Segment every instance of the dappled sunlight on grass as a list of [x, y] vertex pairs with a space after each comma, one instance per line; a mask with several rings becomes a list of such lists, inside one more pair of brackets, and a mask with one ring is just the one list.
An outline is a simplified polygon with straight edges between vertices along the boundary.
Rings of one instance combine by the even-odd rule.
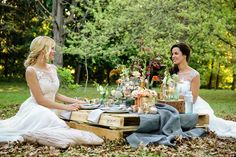
[[21, 91], [27, 89], [27, 87], [26, 83], [22, 82], [0, 82], [0, 92], [16, 92]]
[[0, 92], [17, 92], [23, 90], [24, 90], [24, 88], [18, 87], [11, 87], [7, 88], [0, 88]]

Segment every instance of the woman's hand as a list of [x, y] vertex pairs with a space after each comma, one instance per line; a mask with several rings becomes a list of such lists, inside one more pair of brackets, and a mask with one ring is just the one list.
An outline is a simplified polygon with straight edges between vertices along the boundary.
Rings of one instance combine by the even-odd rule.
[[89, 103], [83, 100], [81, 100], [77, 98], [74, 99], [76, 99], [76, 103], [79, 104], [87, 104]]
[[66, 105], [66, 110], [72, 111], [76, 111], [80, 109], [82, 107], [77, 103], [72, 103], [74, 104], [70, 104]]
[[88, 104], [88, 102], [79, 100], [80, 101], [75, 102], [78, 104]]

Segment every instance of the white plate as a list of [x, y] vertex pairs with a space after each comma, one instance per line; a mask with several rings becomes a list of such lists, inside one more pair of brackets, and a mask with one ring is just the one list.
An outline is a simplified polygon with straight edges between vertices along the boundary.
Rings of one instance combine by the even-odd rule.
[[130, 111], [126, 110], [122, 110], [112, 109], [107, 109], [105, 110], [104, 111], [104, 112], [109, 113], [128, 113]]
[[79, 109], [84, 110], [89, 110], [96, 109], [101, 105], [99, 104], [81, 104], [80, 106], [82, 107]]

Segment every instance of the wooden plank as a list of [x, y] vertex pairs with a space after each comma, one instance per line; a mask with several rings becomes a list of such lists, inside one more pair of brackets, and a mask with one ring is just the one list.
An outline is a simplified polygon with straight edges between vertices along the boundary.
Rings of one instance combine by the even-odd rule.
[[[140, 121], [139, 118], [138, 114], [117, 114], [107, 113], [103, 113], [100, 118], [98, 125], [106, 126], [108, 127], [120, 129], [126, 129], [137, 128], [137, 125], [138, 127]], [[87, 110], [79, 110], [81, 111], [72, 112], [71, 119], [71, 120], [76, 121], [80, 123], [92, 123], [87, 120], [88, 118], [88, 116], [91, 111]]]
[[86, 124], [82, 124], [75, 122], [71, 121], [67, 123], [71, 128], [73, 128], [81, 130], [88, 131], [92, 132], [101, 137], [104, 138], [111, 140], [114, 140], [123, 138], [132, 133], [135, 130], [113, 130], [109, 129], [96, 126]]

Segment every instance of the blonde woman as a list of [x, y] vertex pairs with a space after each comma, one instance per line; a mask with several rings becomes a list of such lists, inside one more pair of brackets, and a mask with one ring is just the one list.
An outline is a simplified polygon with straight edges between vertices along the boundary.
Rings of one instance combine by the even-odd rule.
[[[6, 120], [0, 120], [0, 142], [26, 141], [37, 142], [41, 144], [63, 148], [70, 146], [68, 145], [83, 144], [87, 144], [96, 145], [101, 144], [103, 140], [91, 132], [82, 131], [69, 128], [64, 121], [57, 117], [57, 116], [52, 109], [56, 109], [72, 111], [78, 110], [81, 106], [79, 104], [84, 102], [57, 93], [59, 86], [59, 80], [58, 80], [56, 67], [52, 64], [47, 64], [54, 59], [55, 49], [55, 44], [54, 40], [46, 36], [37, 36], [32, 42], [30, 46], [30, 53], [25, 62], [26, 72], [25, 74], [28, 87], [29, 87], [31, 95], [21, 106], [16, 115]], [[63, 102], [65, 103], [58, 103]]]

